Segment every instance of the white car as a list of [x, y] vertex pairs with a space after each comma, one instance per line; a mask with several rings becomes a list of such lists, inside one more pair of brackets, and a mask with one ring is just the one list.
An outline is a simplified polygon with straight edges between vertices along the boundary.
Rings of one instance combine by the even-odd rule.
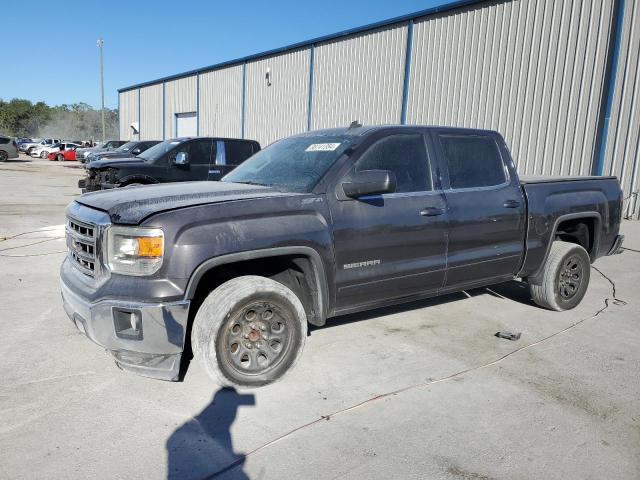
[[48, 157], [49, 153], [54, 152], [72, 150], [81, 146], [79, 144], [71, 143], [56, 143], [51, 145], [42, 145], [35, 148], [31, 151], [30, 155], [33, 157], [39, 157], [45, 159]]
[[21, 145], [21, 150], [31, 156], [32, 151], [37, 148], [51, 146], [59, 143], [62, 141], [59, 139], [55, 139], [48, 138], [40, 140], [26, 143]]

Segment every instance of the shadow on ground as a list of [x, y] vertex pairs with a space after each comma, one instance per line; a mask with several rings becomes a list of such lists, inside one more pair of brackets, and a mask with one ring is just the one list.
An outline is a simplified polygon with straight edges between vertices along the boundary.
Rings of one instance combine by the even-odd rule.
[[233, 465], [233, 472], [230, 478], [239, 479], [249, 479], [241, 468], [244, 461], [244, 454], [234, 451], [230, 429], [236, 417], [238, 408], [242, 406], [255, 406], [255, 396], [251, 394], [241, 394], [232, 388], [225, 388], [217, 391], [214, 395], [211, 402], [199, 414], [176, 429], [166, 442], [168, 479], [202, 479], [209, 478], [229, 466]]

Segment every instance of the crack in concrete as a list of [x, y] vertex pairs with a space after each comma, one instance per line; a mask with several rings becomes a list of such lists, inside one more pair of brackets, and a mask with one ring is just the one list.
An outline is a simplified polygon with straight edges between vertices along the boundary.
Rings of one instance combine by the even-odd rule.
[[587, 321], [597, 317], [610, 307], [610, 303], [619, 306], [624, 306], [628, 303], [616, 297], [616, 283], [599, 269], [592, 266], [592, 268], [608, 281], [612, 288], [612, 297], [604, 297], [604, 306], [590, 316], [577, 321], [562, 329], [537, 341], [518, 348], [490, 362], [481, 365], [468, 368], [435, 380], [416, 384], [378, 395], [348, 407], [336, 411], [327, 415], [322, 415], [316, 419], [293, 429], [244, 454], [228, 465], [203, 479], [207, 480], [216, 478], [240, 465], [245, 463], [246, 458], [302, 430], [331, 419], [336, 416], [350, 412], [374, 402], [409, 391], [456, 379], [466, 374], [496, 365], [519, 352], [536, 346], [568, 331]]

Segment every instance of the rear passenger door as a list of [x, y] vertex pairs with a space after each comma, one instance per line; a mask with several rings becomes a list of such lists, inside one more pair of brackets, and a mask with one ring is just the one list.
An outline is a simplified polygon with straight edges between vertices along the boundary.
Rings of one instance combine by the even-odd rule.
[[448, 269], [445, 287], [471, 287], [487, 280], [508, 278], [518, 271], [524, 250], [525, 219], [524, 201], [519, 182], [511, 158], [501, 137], [490, 132], [435, 129], [431, 134], [438, 152], [450, 221], [448, 239]]
[[231, 171], [237, 166], [244, 162], [248, 158], [255, 153], [256, 150], [254, 142], [246, 141], [225, 139], [216, 141], [217, 148], [216, 151], [215, 162], [209, 170], [209, 180], [218, 180]]

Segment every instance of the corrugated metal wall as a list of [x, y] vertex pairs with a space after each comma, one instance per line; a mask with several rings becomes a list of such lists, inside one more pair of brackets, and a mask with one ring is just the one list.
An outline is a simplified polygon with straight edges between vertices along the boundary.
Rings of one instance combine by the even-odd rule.
[[146, 140], [163, 140], [163, 124], [162, 119], [163, 111], [163, 88], [162, 84], [155, 85], [144, 87], [140, 89], [140, 107], [141, 111], [140, 118], [140, 138]]
[[399, 123], [401, 114], [407, 30], [407, 24], [365, 33], [315, 46], [314, 79], [313, 84], [312, 129], [349, 125], [352, 121], [357, 120], [365, 124]]
[[[280, 138], [307, 130], [308, 95], [310, 68], [310, 49], [302, 49], [250, 62], [246, 64], [246, 90], [244, 119], [245, 123], [245, 137], [258, 140], [263, 147]], [[268, 70], [270, 78], [268, 83], [266, 76]]]
[[612, 108], [605, 157], [605, 174], [617, 175], [621, 182], [625, 198], [625, 216], [636, 219], [640, 218], [640, 201], [639, 197], [640, 181], [640, 2], [636, 0], [625, 0], [624, 19]]
[[130, 125], [135, 122], [139, 122], [139, 108], [138, 95], [139, 89], [127, 91], [119, 94], [119, 134], [121, 140], [134, 140], [138, 138], [138, 135], [134, 135]]
[[241, 118], [242, 114], [242, 64], [231, 67], [200, 74], [200, 104], [199, 108], [200, 124], [200, 135], [235, 137], [240, 137], [242, 132]]
[[515, 0], [506, 2], [491, 2], [432, 17], [415, 23], [408, 102], [407, 123], [437, 124], [495, 129], [504, 134], [521, 174], [569, 175], [589, 175], [591, 168], [597, 132], [612, 14], [612, 0], [597, 1], [569, 0]]
[[[316, 40], [296, 49], [253, 59], [200, 74], [199, 106], [196, 75], [165, 82], [164, 120], [162, 110], [162, 83], [141, 89], [143, 109], [140, 125], [143, 138], [160, 138], [163, 120], [166, 139], [175, 135], [175, 113], [199, 112], [200, 134], [253, 138], [266, 145], [279, 138], [306, 130], [347, 125], [354, 119], [369, 124], [400, 123], [405, 100], [407, 123], [452, 125], [496, 129], [504, 135], [522, 174], [563, 175], [589, 175], [600, 157], [597, 143], [604, 126], [608, 126], [604, 158], [604, 174], [615, 174], [621, 179], [630, 215], [640, 218], [640, 0], [494, 0], [475, 4], [329, 40]], [[616, 1], [624, 5], [621, 39], [609, 120], [604, 122], [609, 86], [605, 84], [607, 63], [614, 57], [617, 26], [614, 17]], [[138, 120], [138, 88], [120, 93], [120, 138], [131, 138], [130, 124]], [[406, 79], [405, 58], [411, 58]], [[269, 69], [271, 85], [266, 84]]]
[[175, 129], [176, 125], [175, 116], [176, 113], [183, 113], [196, 112], [197, 108], [196, 102], [197, 92], [197, 84], [196, 75], [188, 77], [166, 82], [165, 87], [165, 134], [166, 138], [173, 138], [176, 134]]

